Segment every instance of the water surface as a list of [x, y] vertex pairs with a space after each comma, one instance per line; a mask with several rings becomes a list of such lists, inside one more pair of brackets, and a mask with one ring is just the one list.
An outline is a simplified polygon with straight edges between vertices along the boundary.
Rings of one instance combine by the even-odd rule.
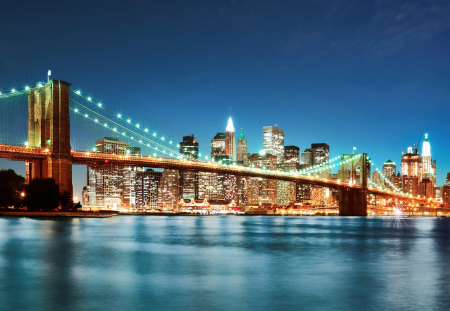
[[124, 217], [103, 219], [42, 220], [22, 218], [0, 218], [0, 309], [7, 310], [283, 310], [450, 310], [450, 220], [433, 218], [285, 217], [250, 217], [228, 216], [194, 217]]

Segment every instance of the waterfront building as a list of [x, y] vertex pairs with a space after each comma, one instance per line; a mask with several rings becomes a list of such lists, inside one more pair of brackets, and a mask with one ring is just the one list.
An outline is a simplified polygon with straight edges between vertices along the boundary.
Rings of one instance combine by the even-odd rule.
[[162, 173], [158, 190], [158, 208], [166, 210], [178, 210], [178, 206], [180, 199], [180, 187], [179, 183], [180, 175], [178, 170], [169, 169], [165, 169]]
[[162, 176], [162, 172], [151, 170], [153, 169], [148, 169], [145, 171], [137, 171], [136, 176], [136, 207], [140, 208], [149, 209], [157, 209], [158, 197], [158, 192], [160, 181]]
[[412, 177], [404, 176], [400, 176], [401, 180], [401, 184], [397, 188], [408, 194], [410, 194], [414, 196], [418, 196], [420, 192], [419, 191], [419, 178], [416, 176], [410, 176]]
[[293, 163], [298, 166], [300, 158], [299, 160], [300, 153], [299, 152], [299, 147], [292, 145], [288, 145], [290, 146], [285, 146], [284, 151], [284, 158], [286, 163]]
[[238, 141], [237, 142], [237, 162], [242, 165], [245, 165], [245, 167], [248, 163], [247, 142], [247, 141], [243, 132], [243, 129], [241, 129], [241, 130]]
[[447, 173], [447, 176], [446, 183], [442, 188], [442, 196], [443, 206], [446, 208], [450, 208], [450, 173]]
[[311, 200], [311, 185], [309, 184], [296, 183], [296, 202], [303, 202]]
[[189, 136], [183, 136], [183, 141], [179, 143], [179, 150], [180, 154], [182, 154], [184, 158], [192, 160], [197, 159], [198, 159], [199, 149], [199, 144], [197, 140], [193, 135]]
[[397, 174], [396, 169], [396, 165], [393, 161], [389, 159], [384, 164], [382, 169], [382, 173], [386, 178], [390, 179]]
[[434, 198], [435, 198], [436, 193], [435, 192], [435, 188], [432, 180], [428, 178], [423, 178], [421, 182], [419, 184], [419, 194], [421, 197]]
[[224, 177], [223, 175], [216, 173], [198, 171], [198, 190], [197, 199], [202, 200], [206, 199], [209, 201], [216, 201], [225, 200]]
[[198, 197], [198, 172], [194, 171], [186, 170], [180, 170], [180, 184], [181, 198], [184, 199], [194, 199]]
[[224, 133], [217, 133], [211, 141], [211, 157], [214, 161], [218, 161], [229, 158], [226, 152], [226, 134]]
[[231, 116], [230, 116], [227, 124], [225, 138], [225, 153], [232, 161], [236, 161], [236, 146], [235, 131], [233, 123]]
[[[101, 168], [97, 168], [88, 166], [88, 189], [89, 205], [107, 208], [111, 208], [115, 209], [123, 205], [132, 205], [135, 201], [135, 186], [132, 174], [129, 167], [114, 165], [106, 165]], [[94, 152], [113, 154], [127, 154], [140, 155], [140, 149], [136, 147], [130, 147], [129, 143], [120, 141], [116, 138], [110, 137], [106, 137], [101, 140], [97, 140]]]
[[277, 181], [277, 204], [280, 205], [287, 205], [290, 203], [294, 203], [296, 200], [296, 186], [295, 182], [283, 181]]
[[425, 138], [422, 145], [421, 163], [422, 169], [422, 178], [425, 179], [430, 180], [434, 188], [436, 181], [436, 161], [433, 161], [431, 155], [431, 148], [430, 143], [428, 137], [428, 133], [425, 133]]
[[263, 129], [263, 149], [266, 153], [277, 157], [277, 163], [283, 162], [284, 158], [284, 131], [276, 126], [264, 126]]
[[[266, 178], [249, 177], [248, 180], [247, 197], [248, 205], [268, 204], [273, 205], [277, 203], [277, 180], [265, 179]], [[249, 166], [272, 170], [277, 168], [277, 156], [270, 154], [261, 154], [257, 153], [249, 156]]]

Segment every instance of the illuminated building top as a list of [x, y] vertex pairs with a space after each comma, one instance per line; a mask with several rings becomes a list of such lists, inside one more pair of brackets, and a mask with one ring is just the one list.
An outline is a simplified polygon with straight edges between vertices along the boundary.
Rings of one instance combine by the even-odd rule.
[[234, 126], [233, 123], [231, 115], [228, 120], [227, 126], [226, 128], [226, 132], [235, 132]]

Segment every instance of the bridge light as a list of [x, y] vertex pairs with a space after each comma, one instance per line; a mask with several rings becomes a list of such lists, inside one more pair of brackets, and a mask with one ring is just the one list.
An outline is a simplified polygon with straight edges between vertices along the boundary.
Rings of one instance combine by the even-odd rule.
[[98, 103], [98, 107], [102, 108], [100, 107], [102, 107], [102, 103]]
[[98, 119], [96, 118], [95, 117], [94, 122], [98, 122]]
[[11, 93], [15, 93], [17, 91], [13, 88], [11, 91]]
[[107, 123], [104, 123], [104, 127], [108, 127]]
[[153, 148], [156, 150], [158, 150], [158, 147]]
[[79, 110], [76, 108], [75, 107], [74, 112], [78, 113]]
[[28, 141], [25, 141], [24, 144], [27, 148], [29, 144]]
[[92, 98], [91, 97], [87, 97], [87, 100], [91, 102], [92, 100]]
[[131, 120], [129, 119], [128, 118], [127, 123], [131, 123]]
[[164, 141], [166, 139], [163, 137], [161, 137], [161, 140]]
[[96, 146], [95, 148], [94, 146], [92, 149], [93, 152], [96, 152], [97, 150]]
[[156, 153], [153, 153], [153, 157], [156, 157]]
[[139, 128], [140, 126], [140, 124], [136, 124], [136, 127]]
[[121, 114], [117, 114], [117, 116], [119, 119], [123, 116]]
[[83, 115], [86, 117], [84, 118], [88, 118], [88, 114]]
[[147, 147], [150, 147], [150, 144], [147, 144]]
[[81, 95], [81, 91], [79, 90], [78, 89], [75, 93], [78, 95]]
[[169, 144], [172, 144], [174, 142], [170, 141], [169, 140]]
[[116, 132], [117, 130], [117, 128], [113, 128], [113, 131]]
[[1, 97], [2, 93], [0, 90], [0, 95]]
[[142, 140], [139, 140], [139, 143], [142, 143]]
[[25, 86], [25, 90], [27, 91], [31, 89], [30, 88], [29, 86]]
[[155, 133], [154, 131], [153, 136], [156, 137], [157, 135], [156, 131]]
[[122, 135], [125, 136], [127, 134], [124, 132], [122, 132]]
[[39, 82], [37, 85], [37, 87], [41, 88], [42, 86], [43, 88], [43, 84]]
[[148, 133], [148, 129], [146, 127], [144, 131], [147, 133]]
[[43, 151], [45, 152], [49, 152], [49, 149], [47, 148]]

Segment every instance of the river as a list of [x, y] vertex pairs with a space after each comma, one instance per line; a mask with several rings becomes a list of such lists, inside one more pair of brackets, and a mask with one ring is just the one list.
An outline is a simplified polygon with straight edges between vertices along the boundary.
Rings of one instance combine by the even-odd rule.
[[43, 220], [23, 218], [0, 218], [0, 310], [450, 310], [450, 219], [426, 218], [326, 217], [212, 216], [199, 217], [190, 216], [122, 216], [104, 219], [87, 219]]

